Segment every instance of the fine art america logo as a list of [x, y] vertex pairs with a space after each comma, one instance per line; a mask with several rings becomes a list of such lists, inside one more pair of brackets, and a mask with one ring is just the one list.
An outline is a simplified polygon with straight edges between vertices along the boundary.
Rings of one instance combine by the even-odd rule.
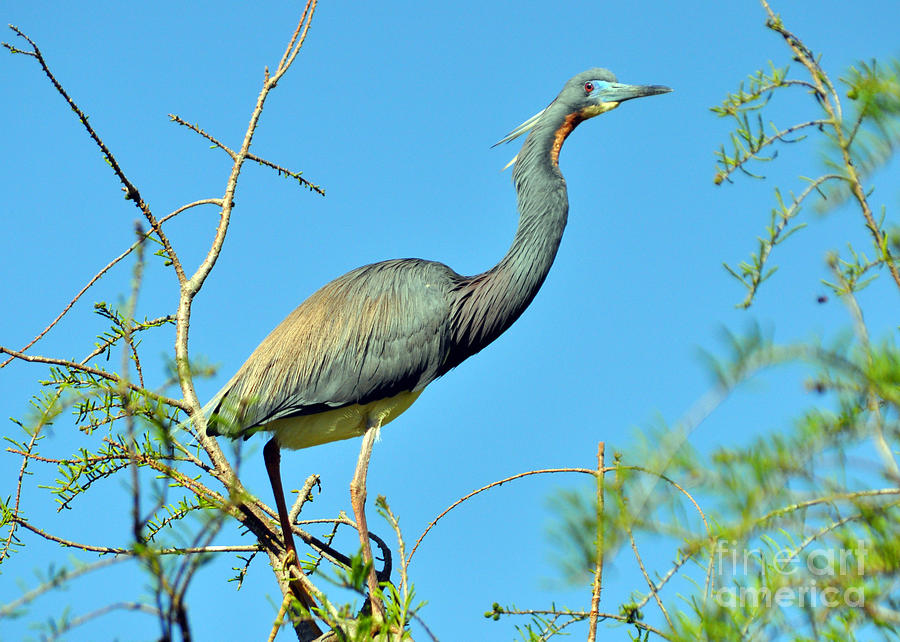
[[835, 581], [837, 578], [862, 578], [865, 568], [866, 542], [859, 539], [853, 549], [814, 548], [806, 549], [802, 557], [795, 552], [782, 550], [767, 555], [759, 549], [741, 549], [735, 541], [718, 540], [714, 553], [714, 562], [721, 578], [729, 568], [735, 577], [750, 577], [765, 568], [770, 582], [752, 586], [735, 583], [715, 589], [712, 594], [715, 602], [724, 608], [743, 607], [814, 607], [823, 606], [833, 608], [840, 606], [864, 607], [864, 590], [860, 583]]

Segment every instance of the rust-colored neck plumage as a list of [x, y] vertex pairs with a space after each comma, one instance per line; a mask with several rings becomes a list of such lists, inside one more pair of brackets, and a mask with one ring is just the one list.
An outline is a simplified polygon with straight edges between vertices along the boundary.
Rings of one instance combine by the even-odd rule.
[[575, 128], [579, 124], [585, 119], [580, 113], [573, 113], [566, 116], [561, 126], [556, 130], [550, 152], [550, 159], [553, 164], [558, 165], [559, 156], [563, 143], [568, 136]]

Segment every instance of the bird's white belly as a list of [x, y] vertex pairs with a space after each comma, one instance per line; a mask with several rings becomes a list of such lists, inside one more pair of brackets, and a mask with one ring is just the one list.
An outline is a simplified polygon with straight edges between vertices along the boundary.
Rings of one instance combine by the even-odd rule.
[[264, 429], [273, 432], [282, 448], [299, 449], [335, 441], [352, 438], [363, 434], [370, 419], [382, 426], [387, 424], [408, 409], [422, 392], [422, 390], [401, 393], [393, 397], [364, 404], [355, 404], [320, 413], [277, 420], [266, 425]]

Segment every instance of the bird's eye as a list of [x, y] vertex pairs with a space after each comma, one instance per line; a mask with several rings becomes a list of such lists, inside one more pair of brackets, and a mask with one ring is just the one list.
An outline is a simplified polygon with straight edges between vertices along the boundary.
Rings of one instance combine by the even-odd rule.
[[594, 89], [594, 84], [590, 81], [588, 81], [584, 83], [584, 89], [586, 93], [591, 93]]

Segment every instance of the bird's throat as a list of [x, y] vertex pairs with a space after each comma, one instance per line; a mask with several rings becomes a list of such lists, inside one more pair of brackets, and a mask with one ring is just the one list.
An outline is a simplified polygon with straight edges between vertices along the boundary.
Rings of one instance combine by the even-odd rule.
[[561, 148], [565, 140], [578, 124], [588, 119], [615, 109], [621, 103], [617, 102], [603, 102], [584, 108], [581, 111], [567, 115], [562, 123], [555, 133], [550, 152], [550, 157], [553, 164], [558, 166], [558, 161]]
[[553, 140], [550, 152], [550, 157], [553, 164], [558, 166], [558, 162], [560, 151], [565, 140], [578, 124], [586, 118], [579, 113], [573, 113], [566, 116], [563, 122], [556, 131]]

